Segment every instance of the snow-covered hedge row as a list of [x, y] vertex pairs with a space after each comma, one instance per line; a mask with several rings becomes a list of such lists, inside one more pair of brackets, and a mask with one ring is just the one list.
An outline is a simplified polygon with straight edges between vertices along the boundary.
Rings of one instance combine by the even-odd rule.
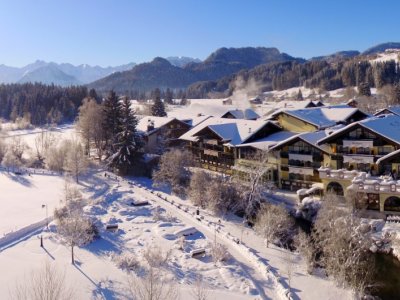
[[29, 225], [18, 230], [7, 234], [0, 238], [0, 251], [5, 250], [3, 249], [9, 246], [9, 245], [14, 243], [24, 238], [29, 235], [34, 233], [45, 226], [46, 226], [47, 222], [51, 222], [52, 218], [48, 218], [33, 224]]

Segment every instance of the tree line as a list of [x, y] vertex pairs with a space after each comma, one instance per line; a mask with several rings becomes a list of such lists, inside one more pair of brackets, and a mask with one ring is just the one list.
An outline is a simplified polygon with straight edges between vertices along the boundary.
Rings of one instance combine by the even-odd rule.
[[249, 70], [243, 70], [233, 75], [225, 77], [216, 81], [205, 81], [195, 83], [188, 87], [186, 94], [188, 98], [207, 98], [211, 94], [216, 94], [219, 96], [228, 96], [232, 94], [236, 87], [236, 83], [238, 79], [248, 81], [251, 79], [259, 83], [262, 87], [262, 91], [281, 90], [299, 86], [326, 91], [353, 86], [361, 87], [365, 86], [378, 88], [379, 89], [387, 85], [399, 85], [400, 80], [399, 63], [392, 60], [381, 62], [372, 62], [357, 58], [352, 59], [345, 59], [331, 63], [324, 60], [315, 60], [302, 63], [296, 61], [280, 62], [261, 65]]
[[94, 90], [88, 92], [87, 88], [83, 86], [62, 87], [54, 85], [46, 85], [38, 83], [26, 83], [24, 84], [0, 84], [0, 117], [4, 119], [14, 121], [20, 118], [26, 118], [32, 125], [56, 124], [73, 121], [77, 114], [78, 109], [82, 102], [82, 100], [90, 94], [94, 97], [98, 97]]

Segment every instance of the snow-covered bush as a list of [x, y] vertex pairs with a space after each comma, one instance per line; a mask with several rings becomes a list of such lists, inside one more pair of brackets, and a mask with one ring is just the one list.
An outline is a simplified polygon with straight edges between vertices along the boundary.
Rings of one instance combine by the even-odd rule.
[[318, 212], [321, 206], [321, 201], [317, 199], [310, 197], [305, 197], [301, 202], [298, 207], [296, 211], [296, 217], [300, 217], [311, 222], [314, 222]]
[[120, 254], [115, 254], [111, 256], [112, 261], [113, 260], [117, 267], [123, 270], [128, 271], [134, 271], [139, 268], [140, 265], [138, 261], [136, 256], [131, 253], [124, 253]]
[[210, 253], [215, 264], [220, 262], [224, 262], [228, 260], [230, 258], [230, 254], [226, 246], [222, 244], [218, 243], [212, 243], [210, 246]]
[[161, 268], [167, 266], [168, 263], [171, 257], [171, 251], [167, 251], [163, 252], [160, 247], [156, 246], [152, 246], [154, 247], [148, 247], [144, 250], [143, 255], [143, 257], [150, 267], [155, 268]]

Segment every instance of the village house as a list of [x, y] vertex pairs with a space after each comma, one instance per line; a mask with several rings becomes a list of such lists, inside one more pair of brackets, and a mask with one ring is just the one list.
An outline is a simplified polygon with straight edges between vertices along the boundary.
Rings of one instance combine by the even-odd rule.
[[324, 130], [320, 131], [310, 132], [293, 135], [274, 146], [270, 149], [279, 159], [279, 176], [278, 185], [280, 188], [294, 190], [310, 188], [316, 183], [320, 183], [321, 181], [318, 169], [326, 163], [329, 159], [329, 148], [325, 145], [317, 145], [317, 141], [327, 136], [328, 132]]
[[236, 109], [234, 110], [230, 110], [225, 113], [220, 117], [222, 118], [237, 119], [256, 120], [260, 118], [260, 117], [255, 111], [251, 109], [247, 109], [243, 110]]
[[400, 116], [400, 106], [390, 106], [381, 110], [380, 110], [373, 115], [377, 116], [389, 114], [394, 114]]
[[398, 175], [400, 170], [400, 116], [391, 114], [374, 117], [353, 123], [318, 141], [318, 145], [328, 145], [331, 156], [329, 162], [318, 170], [326, 192], [331, 191], [339, 195], [346, 195], [350, 190], [355, 192], [357, 205], [360, 206], [362, 202], [367, 209], [389, 213], [400, 211], [400, 184]]
[[302, 109], [283, 109], [275, 112], [268, 116], [267, 119], [278, 121], [281, 126], [285, 130], [295, 132], [311, 132], [320, 130], [335, 126], [339, 124], [349, 124], [366, 118], [368, 115], [364, 113], [357, 108], [350, 107], [346, 105], [340, 105], [336, 106], [325, 106]]
[[235, 160], [239, 157], [240, 150], [238, 149], [240, 145], [261, 139], [273, 133], [280, 131], [281, 129], [275, 122], [267, 121], [221, 118], [211, 117], [202, 122], [181, 136], [180, 139], [186, 142], [188, 148], [196, 157], [204, 168], [224, 173], [233, 174], [232, 168], [235, 164]]
[[139, 119], [137, 127], [138, 132], [142, 134], [145, 145], [144, 145], [143, 149], [146, 153], [153, 154], [159, 154], [167, 148], [180, 145], [182, 143], [179, 137], [190, 129], [191, 125], [186, 122], [170, 117], [164, 117], [146, 116]]

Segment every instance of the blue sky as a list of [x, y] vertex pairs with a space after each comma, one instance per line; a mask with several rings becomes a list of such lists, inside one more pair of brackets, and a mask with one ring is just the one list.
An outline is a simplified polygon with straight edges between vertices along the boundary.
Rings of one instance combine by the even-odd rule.
[[189, 56], [204, 59], [213, 51], [221, 47], [235, 47], [256, 46], [275, 47], [291, 55], [308, 58], [313, 56], [329, 54], [339, 50], [362, 50], [379, 43], [389, 41], [400, 41], [400, 1], [345, 0], [274, 0], [249, 0], [245, 1], [227, 0], [150, 0], [144, 1], [120, 0], [0, 0], [0, 64], [15, 66], [21, 66], [39, 59], [77, 64], [85, 63], [105, 66], [148, 61], [157, 56]]

